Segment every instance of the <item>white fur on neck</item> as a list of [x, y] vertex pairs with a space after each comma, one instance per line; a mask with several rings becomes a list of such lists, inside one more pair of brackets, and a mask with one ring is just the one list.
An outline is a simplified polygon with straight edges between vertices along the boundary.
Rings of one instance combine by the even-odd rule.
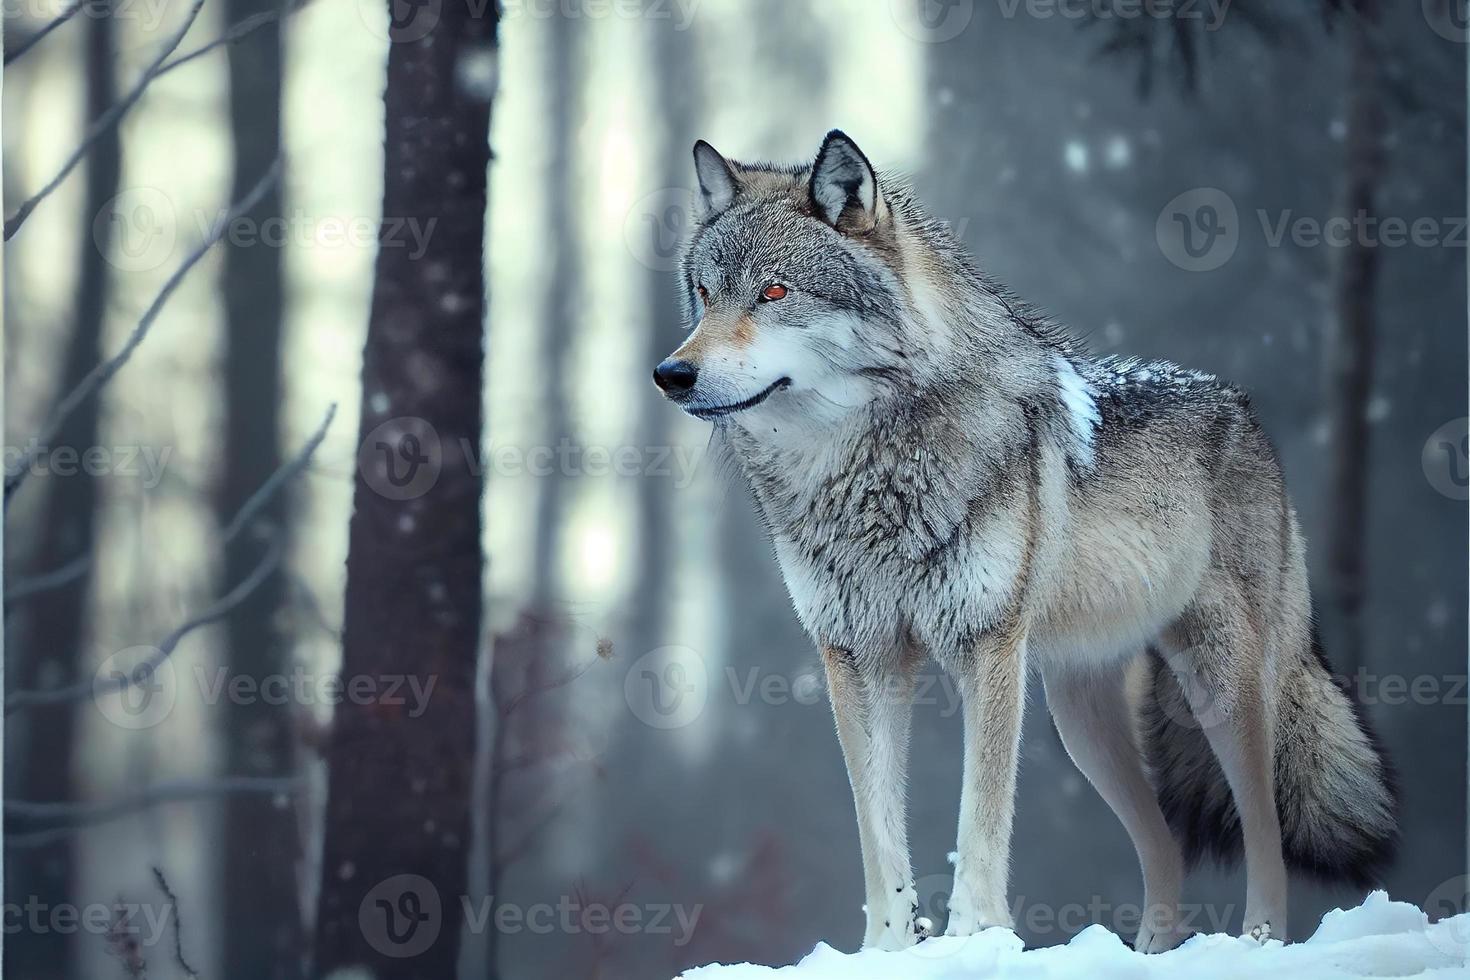
[[1072, 438], [1071, 453], [1079, 463], [1089, 468], [1094, 464], [1094, 434], [1101, 421], [1093, 388], [1077, 371], [1069, 359], [1061, 354], [1054, 354], [1053, 360], [1056, 371], [1062, 403], [1066, 411]]

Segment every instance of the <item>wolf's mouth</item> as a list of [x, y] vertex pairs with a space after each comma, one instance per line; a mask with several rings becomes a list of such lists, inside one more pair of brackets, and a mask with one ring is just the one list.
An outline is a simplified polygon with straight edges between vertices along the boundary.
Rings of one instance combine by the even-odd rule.
[[725, 416], [751, 408], [766, 400], [770, 395], [791, 386], [791, 378], [782, 377], [754, 396], [729, 405], [708, 407], [702, 406], [686, 406], [685, 411], [698, 418], [707, 420]]

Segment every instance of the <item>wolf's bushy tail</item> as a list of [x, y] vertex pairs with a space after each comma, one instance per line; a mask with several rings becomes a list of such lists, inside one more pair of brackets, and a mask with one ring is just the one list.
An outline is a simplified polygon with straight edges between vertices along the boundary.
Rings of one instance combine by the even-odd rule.
[[[1381, 870], [1393, 857], [1398, 838], [1396, 785], [1392, 769], [1356, 704], [1332, 676], [1314, 628], [1311, 653], [1281, 666], [1279, 697], [1275, 698], [1275, 792], [1287, 864], [1325, 879], [1344, 880], [1363, 887], [1375, 883]], [[1173, 671], [1160, 654], [1150, 653], [1149, 675], [1140, 709], [1144, 748], [1162, 809], [1191, 866], [1207, 856], [1228, 864], [1238, 859], [1243, 848], [1239, 817], [1223, 773]]]

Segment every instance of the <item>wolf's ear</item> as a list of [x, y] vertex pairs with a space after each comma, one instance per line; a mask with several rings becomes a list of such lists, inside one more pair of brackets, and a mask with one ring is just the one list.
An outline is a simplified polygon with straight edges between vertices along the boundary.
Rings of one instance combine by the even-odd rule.
[[697, 209], [700, 218], [725, 210], [734, 200], [740, 188], [730, 163], [707, 142], [699, 139], [693, 150], [696, 174], [700, 191]]
[[839, 130], [832, 130], [825, 139], [812, 170], [810, 186], [811, 197], [819, 215], [828, 223], [845, 233], [865, 233], [872, 230], [878, 222], [881, 200], [876, 173], [865, 155], [847, 135]]

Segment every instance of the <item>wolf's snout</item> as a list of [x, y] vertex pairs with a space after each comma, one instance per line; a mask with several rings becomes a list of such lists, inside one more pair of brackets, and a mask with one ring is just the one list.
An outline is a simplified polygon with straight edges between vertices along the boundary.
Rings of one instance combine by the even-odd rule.
[[654, 369], [653, 378], [656, 385], [666, 394], [673, 395], [686, 393], [694, 387], [698, 376], [698, 369], [693, 363], [683, 360], [666, 359]]

